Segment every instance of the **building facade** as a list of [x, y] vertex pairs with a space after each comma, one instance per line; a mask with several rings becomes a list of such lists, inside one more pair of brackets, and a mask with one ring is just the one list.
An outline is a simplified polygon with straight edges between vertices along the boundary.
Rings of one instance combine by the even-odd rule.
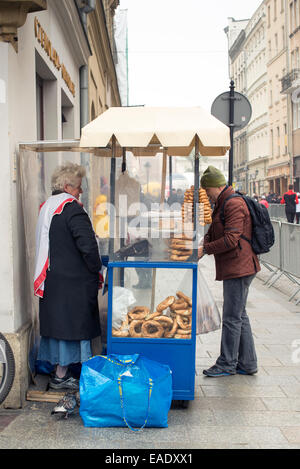
[[[101, 1], [65, 0], [32, 1], [0, 1], [0, 118], [1, 156], [2, 166], [0, 181], [5, 202], [0, 210], [2, 225], [0, 236], [1, 249], [0, 260], [0, 329], [7, 337], [13, 349], [16, 362], [16, 376], [13, 388], [4, 405], [12, 407], [21, 407], [24, 401], [29, 381], [29, 372], [27, 367], [32, 320], [27, 301], [28, 287], [25, 277], [26, 251], [19, 156], [19, 144], [47, 140], [54, 141], [79, 139], [82, 126], [110, 106], [121, 105], [119, 96], [109, 32], [106, 28], [109, 13], [112, 21], [115, 2], [106, 2], [110, 8], [105, 9]], [[44, 174], [51, 174], [51, 170], [60, 162], [60, 156], [53, 156], [46, 162], [41, 159], [41, 174], [43, 164], [47, 166]], [[79, 154], [77, 163], [84, 163], [84, 157]], [[92, 77], [96, 80], [97, 90], [93, 89]], [[44, 180], [44, 186], [50, 188], [50, 180]]]
[[286, 2], [286, 16], [287, 32], [286, 36], [288, 52], [287, 61], [288, 65], [287, 72], [281, 79], [281, 94], [287, 96], [288, 114], [290, 122], [290, 132], [288, 136], [291, 149], [291, 157], [290, 178], [295, 186], [295, 190], [300, 191], [300, 0], [291, 0]]
[[267, 33], [267, 53], [268, 57], [267, 66], [268, 92], [269, 132], [269, 147], [270, 153], [267, 178], [269, 183], [269, 191], [278, 194], [283, 194], [287, 189], [290, 180], [291, 162], [291, 153], [290, 142], [288, 137], [290, 130], [290, 124], [288, 114], [288, 103], [287, 96], [281, 93], [281, 78], [286, 75], [288, 68], [288, 61], [286, 12], [287, 1], [283, 0], [265, 0], [266, 11]]
[[[234, 133], [234, 156], [233, 179], [235, 188], [251, 194], [255, 193], [262, 194], [266, 191], [266, 170], [268, 162], [268, 121], [267, 102], [266, 37], [265, 6], [263, 2], [253, 15], [251, 19], [240, 22], [234, 22], [230, 17], [228, 27], [224, 30], [228, 37], [229, 49], [229, 73], [235, 84], [235, 90], [246, 96], [249, 100], [252, 107], [252, 116], [248, 125]], [[230, 41], [231, 29], [235, 23], [241, 24], [240, 30], [234, 41]]]

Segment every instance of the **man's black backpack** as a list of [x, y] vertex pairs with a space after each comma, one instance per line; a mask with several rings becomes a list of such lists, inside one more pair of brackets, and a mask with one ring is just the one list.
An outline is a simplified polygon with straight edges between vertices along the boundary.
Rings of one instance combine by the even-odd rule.
[[267, 208], [253, 199], [238, 192], [236, 192], [229, 196], [224, 202], [221, 208], [220, 216], [221, 222], [225, 225], [224, 207], [226, 202], [230, 199], [234, 197], [242, 197], [246, 204], [249, 210], [251, 216], [252, 222], [252, 236], [251, 240], [243, 236], [240, 236], [250, 243], [254, 252], [257, 254], [261, 254], [269, 252], [275, 241], [274, 229], [270, 220], [269, 214]]

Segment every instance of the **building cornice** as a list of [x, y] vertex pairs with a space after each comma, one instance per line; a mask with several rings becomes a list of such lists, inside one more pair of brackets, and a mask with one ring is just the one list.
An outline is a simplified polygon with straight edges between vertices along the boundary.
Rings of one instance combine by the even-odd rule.
[[247, 162], [248, 166], [249, 167], [257, 165], [258, 163], [267, 162], [269, 160], [269, 156], [260, 156], [262, 157], [258, 157], [252, 160], [250, 160]]
[[29, 13], [41, 11], [47, 9], [47, 4], [46, 0], [35, 0], [30, 1], [26, 0], [0, 0], [0, 41], [5, 42], [10, 42], [13, 46], [17, 53], [18, 47], [18, 40], [17, 29], [21, 27], [25, 24], [27, 18], [27, 14]]
[[231, 47], [229, 51], [229, 55], [231, 60], [234, 61], [237, 56], [241, 50], [241, 48], [246, 38], [245, 30], [243, 29], [239, 34], [237, 38]]
[[104, 8], [103, 7], [102, 2], [100, 2], [102, 6], [98, 8], [89, 15], [89, 26], [88, 24], [89, 33], [93, 41], [94, 49], [97, 60], [99, 67], [100, 73], [102, 70], [99, 64], [104, 64], [104, 66], [107, 70], [109, 75], [112, 79], [111, 83], [112, 87], [112, 91], [114, 95], [114, 100], [117, 106], [121, 106], [120, 94], [119, 91], [115, 66], [108, 33], [107, 28]]
[[79, 68], [80, 66], [87, 65], [89, 56], [91, 55], [91, 51], [89, 45], [78, 11], [77, 7], [74, 0], [52, 0], [52, 3], [55, 9], [59, 23], [60, 22], [62, 29], [65, 33], [66, 39], [71, 50], [73, 50], [73, 54]]

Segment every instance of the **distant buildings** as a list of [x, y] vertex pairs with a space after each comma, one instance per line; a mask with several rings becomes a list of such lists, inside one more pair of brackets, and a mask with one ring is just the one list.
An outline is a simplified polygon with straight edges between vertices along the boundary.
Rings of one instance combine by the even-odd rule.
[[[250, 123], [242, 130], [234, 133], [234, 182], [236, 187], [250, 193], [262, 194], [269, 191], [281, 194], [285, 192], [289, 183], [294, 182], [299, 191], [300, 163], [300, 84], [297, 80], [300, 76], [299, 61], [300, 31], [299, 0], [264, 0], [249, 20], [236, 21], [231, 17], [225, 31], [228, 38], [229, 56], [229, 75], [235, 82], [236, 90], [247, 96], [252, 106], [252, 117]], [[297, 93], [297, 85], [299, 89], [299, 97]]]

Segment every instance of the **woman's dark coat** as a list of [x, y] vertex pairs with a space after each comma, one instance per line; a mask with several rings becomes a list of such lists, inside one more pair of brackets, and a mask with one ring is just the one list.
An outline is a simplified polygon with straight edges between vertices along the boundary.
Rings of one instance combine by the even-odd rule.
[[65, 205], [63, 212], [59, 215], [55, 215], [52, 220], [49, 233], [49, 258], [50, 266], [46, 278], [44, 288], [44, 296], [40, 300], [40, 332], [41, 336], [67, 340], [89, 340], [100, 335], [100, 325], [97, 296], [98, 298], [99, 272], [101, 265], [96, 238], [89, 217], [81, 205], [75, 201]]

